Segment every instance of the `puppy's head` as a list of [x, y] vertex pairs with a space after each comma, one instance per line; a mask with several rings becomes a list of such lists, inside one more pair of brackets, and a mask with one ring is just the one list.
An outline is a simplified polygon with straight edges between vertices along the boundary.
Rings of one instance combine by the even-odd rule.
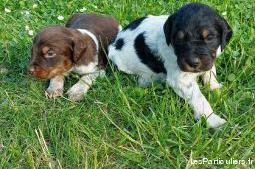
[[52, 26], [46, 28], [37, 34], [33, 41], [33, 44], [31, 52], [31, 58], [29, 62], [28, 69], [28, 73], [33, 76], [42, 79], [48, 79], [53, 77], [57, 75], [61, 75], [71, 69], [73, 65], [77, 63], [87, 51], [91, 49], [86, 50], [88, 47], [87, 43], [88, 43], [86, 38], [82, 37], [80, 33], [75, 30], [59, 26]]
[[197, 3], [193, 3], [185, 6], [180, 9], [175, 13], [168, 18], [164, 26], [164, 31], [166, 39], [167, 45], [171, 44], [177, 57], [177, 62], [179, 66], [182, 71], [191, 72], [201, 72], [210, 70], [217, 55], [217, 50], [222, 51], [226, 45], [229, 41], [232, 35], [232, 31], [225, 19], [220, 16], [212, 9], [208, 6], [201, 4]]

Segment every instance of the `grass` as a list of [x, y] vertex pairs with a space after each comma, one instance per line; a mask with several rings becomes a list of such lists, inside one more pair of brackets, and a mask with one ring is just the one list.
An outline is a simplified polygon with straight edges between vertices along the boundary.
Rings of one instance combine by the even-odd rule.
[[[155, 84], [147, 88], [138, 88], [135, 76], [129, 76], [108, 67], [107, 72], [107, 78], [103, 78], [97, 81], [81, 103], [70, 102], [64, 97], [53, 100], [46, 99], [44, 93], [47, 83], [28, 77], [25, 70], [29, 58], [32, 38], [25, 29], [26, 25], [35, 33], [47, 25], [58, 24], [64, 24], [68, 17], [85, 6], [87, 11], [108, 14], [116, 17], [120, 22], [124, 26], [134, 19], [148, 14], [159, 15], [172, 13], [187, 2], [183, 0], [177, 1], [130, 0], [122, 1], [112, 0], [46, 1], [20, 1], [0, 0], [0, 60], [1, 70], [8, 69], [8, 73], [3, 71], [0, 75], [0, 168], [120, 168], [205, 168], [255, 168], [255, 91], [255, 63], [254, 59], [255, 47], [255, 1], [225, 0], [208, 0], [203, 2], [217, 9], [227, 19], [234, 31], [234, 36], [222, 56], [217, 60], [218, 80], [224, 83], [224, 87], [220, 91], [210, 92], [207, 87], [201, 86], [203, 92], [208, 99], [215, 112], [229, 121], [217, 131], [209, 131], [204, 120], [196, 122], [190, 107], [174, 93], [172, 89], [163, 84]], [[253, 165], [244, 164], [228, 165], [191, 165], [191, 159], [196, 160], [202, 159], [204, 157], [212, 160], [217, 159], [228, 160], [232, 159], [243, 160], [253, 159]], [[65, 89], [71, 86], [77, 79], [74, 75], [67, 79]], [[60, 15], [64, 16], [63, 22], [56, 19]], [[25, 10], [30, 11], [29, 15], [20, 13]], [[10, 13], [5, 12], [5, 8], [10, 9]], [[37, 4], [37, 8], [33, 8], [33, 4]]]

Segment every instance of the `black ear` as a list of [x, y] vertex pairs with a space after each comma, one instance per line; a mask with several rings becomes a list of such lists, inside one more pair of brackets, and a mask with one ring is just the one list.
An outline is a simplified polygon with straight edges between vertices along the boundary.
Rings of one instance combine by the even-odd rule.
[[218, 21], [219, 29], [220, 27], [221, 39], [221, 51], [223, 51], [223, 50], [230, 40], [232, 36], [232, 30], [228, 23], [227, 22], [224, 18], [220, 17]]
[[163, 27], [166, 40], [167, 46], [168, 44], [168, 47], [171, 42], [172, 35], [172, 31], [173, 21], [175, 17], [173, 16], [175, 15], [170, 15], [172, 16], [169, 16], [164, 25], [164, 27]]

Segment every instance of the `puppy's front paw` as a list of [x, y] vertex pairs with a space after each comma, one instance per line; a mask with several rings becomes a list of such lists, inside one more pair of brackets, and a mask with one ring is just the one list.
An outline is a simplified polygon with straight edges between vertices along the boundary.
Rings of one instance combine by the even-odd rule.
[[49, 87], [45, 92], [45, 96], [48, 98], [55, 98], [63, 95], [63, 88], [53, 88]]
[[217, 83], [219, 82], [215, 83], [211, 83], [210, 85], [210, 88], [212, 91], [218, 89], [222, 88], [223, 84], [221, 83]]
[[81, 101], [83, 99], [84, 95], [86, 92], [83, 87], [78, 85], [75, 85], [71, 87], [67, 92], [68, 98], [73, 101]]
[[207, 119], [207, 123], [210, 128], [216, 128], [224, 124], [225, 122], [226, 124], [226, 120], [225, 120], [221, 118], [217, 115], [213, 113], [213, 114], [210, 115]]

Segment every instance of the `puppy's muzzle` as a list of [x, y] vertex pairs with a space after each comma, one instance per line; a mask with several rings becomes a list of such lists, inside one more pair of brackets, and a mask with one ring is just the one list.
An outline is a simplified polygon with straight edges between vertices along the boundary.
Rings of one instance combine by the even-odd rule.
[[27, 73], [30, 75], [34, 75], [36, 70], [36, 67], [34, 66], [29, 66], [27, 70]]
[[196, 57], [188, 57], [190, 58], [186, 59], [187, 64], [191, 67], [194, 68], [198, 68], [200, 66], [201, 62], [200, 58]]

